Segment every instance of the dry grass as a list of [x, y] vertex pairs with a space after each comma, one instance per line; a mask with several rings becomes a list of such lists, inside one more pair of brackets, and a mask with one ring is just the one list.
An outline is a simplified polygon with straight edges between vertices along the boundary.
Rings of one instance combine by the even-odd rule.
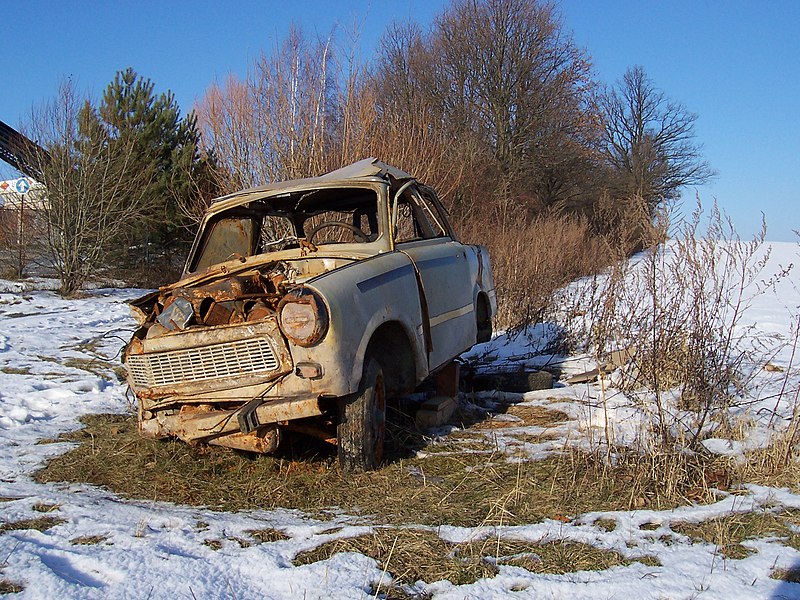
[[516, 433], [513, 437], [518, 443], [523, 444], [523, 443], [538, 444], [546, 442], [551, 442], [562, 437], [557, 432], [543, 432], [539, 434], [523, 433]]
[[[569, 420], [569, 416], [562, 411], [539, 406], [511, 405], [504, 412], [492, 414], [483, 419], [478, 421], [472, 426], [476, 429], [488, 429], [535, 426], [540, 427], [551, 427], [560, 424]], [[509, 415], [516, 418], [511, 419], [501, 416], [497, 415]]]
[[[594, 510], [663, 509], [681, 505], [692, 490], [705, 490], [706, 473], [717, 465], [686, 457], [678, 466], [668, 460], [645, 462], [640, 456], [620, 457], [619, 466], [609, 467], [600, 457], [572, 451], [543, 460], [511, 464], [504, 453], [492, 451], [490, 443], [478, 443], [484, 452], [465, 452], [463, 446], [453, 439], [450, 453], [434, 452], [423, 458], [397, 458], [379, 471], [345, 476], [338, 468], [330, 449], [321, 444], [315, 454], [293, 455], [290, 448], [276, 456], [252, 456], [220, 448], [194, 447], [178, 441], [157, 441], [140, 438], [133, 416], [101, 415], [85, 418], [86, 427], [62, 438], [80, 442], [77, 448], [53, 460], [35, 476], [41, 482], [63, 481], [86, 482], [104, 486], [124, 496], [206, 506], [226, 510], [287, 507], [322, 515], [326, 507], [338, 507], [354, 513], [370, 514], [387, 523], [450, 524], [468, 526], [487, 524], [522, 524]], [[301, 447], [308, 451], [307, 439]]]
[[70, 539], [70, 544], [75, 545], [94, 545], [102, 543], [108, 540], [108, 537], [101, 535], [94, 535], [88, 536], [79, 536], [75, 538]]
[[747, 460], [734, 465], [736, 479], [744, 481], [754, 481], [762, 485], [773, 487], [788, 487], [796, 493], [800, 491], [800, 462], [798, 455], [798, 445], [792, 442], [790, 435], [784, 434], [773, 439], [773, 443], [769, 447], [751, 452], [746, 455]]
[[[308, 564], [329, 558], [338, 553], [355, 552], [374, 558], [382, 570], [390, 574], [396, 584], [412, 585], [419, 580], [431, 583], [445, 579], [457, 585], [472, 583], [481, 578], [495, 576], [498, 565], [512, 565], [538, 573], [560, 574], [588, 570], [602, 570], [615, 566], [631, 564], [618, 553], [579, 543], [560, 541], [537, 543], [492, 539], [477, 542], [454, 544], [443, 541], [433, 531], [410, 529], [386, 529], [378, 528], [370, 535], [335, 540], [298, 555], [293, 561], [295, 565]], [[395, 587], [394, 595], [401, 593]]]
[[796, 526], [800, 517], [800, 511], [786, 511], [781, 513], [763, 512], [754, 512], [730, 515], [698, 523], [680, 523], [671, 525], [672, 531], [699, 541], [703, 541], [717, 546], [719, 553], [730, 559], [743, 559], [754, 552], [741, 543], [745, 541], [770, 536], [781, 538], [784, 544], [800, 551], [800, 535], [796, 531]]
[[494, 540], [481, 547], [481, 553], [490, 551], [493, 562], [521, 567], [533, 572], [541, 573], [562, 574], [581, 571], [596, 571], [603, 570], [616, 566], [627, 565], [633, 562], [624, 559], [619, 553], [594, 547], [587, 544], [558, 540], [551, 541], [541, 544], [529, 544], [517, 542], [498, 542]]
[[601, 518], [594, 521], [593, 525], [602, 529], [605, 531], [610, 532], [615, 530], [617, 526], [617, 522], [613, 519]]
[[770, 577], [774, 579], [781, 580], [790, 583], [800, 584], [800, 568], [793, 567], [788, 569], [777, 569], [771, 573]]
[[38, 518], [28, 519], [12, 522], [4, 523], [0, 525], [0, 532], [16, 530], [36, 530], [42, 532], [46, 531], [51, 528], [65, 522], [65, 520], [63, 519], [52, 517], [40, 517]]
[[20, 593], [25, 590], [24, 586], [18, 583], [16, 583], [4, 578], [0, 580], [0, 594], [11, 594]]
[[[508, 462], [509, 455], [494, 448], [491, 440], [470, 438], [480, 432], [469, 428], [439, 444], [423, 446], [420, 457], [397, 456], [381, 470], [348, 476], [339, 471], [331, 448], [322, 444], [310, 451], [307, 438], [297, 445], [304, 454], [295, 454], [291, 445], [276, 456], [250, 456], [221, 448], [194, 447], [179, 441], [155, 441], [139, 437], [133, 416], [97, 415], [84, 418], [86, 428], [61, 438], [80, 442], [76, 448], [52, 461], [35, 475], [38, 481], [87, 482], [107, 487], [122, 496], [203, 506], [226, 510], [283, 508], [298, 509], [327, 520], [331, 507], [356, 515], [368, 515], [377, 528], [373, 535], [331, 542], [296, 558], [302, 564], [327, 558], [338, 552], [355, 551], [375, 558], [398, 582], [431, 581], [446, 578], [456, 583], [493, 575], [497, 564], [513, 564], [537, 572], [557, 573], [627, 564], [621, 557], [604, 551], [560, 541], [534, 545], [499, 539], [451, 546], [430, 531], [407, 529], [408, 524], [419, 526], [451, 526], [522, 525], [553, 519], [569, 523], [575, 516], [591, 511], [646, 509], [665, 510], [691, 502], [714, 502], [713, 488], [737, 487], [743, 472], [730, 460], [699, 455], [618, 453], [613, 467], [601, 456], [567, 449], [545, 460]], [[741, 559], [748, 551], [741, 542], [771, 534], [784, 538], [787, 545], [800, 549], [800, 534], [794, 533], [800, 512], [765, 512], [725, 517], [704, 523], [674, 525], [674, 532], [718, 545], [722, 556]], [[283, 541], [288, 537], [276, 529], [250, 530], [241, 538], [205, 539], [206, 546], [216, 550], [233, 541], [242, 546]], [[562, 421], [563, 412], [518, 405], [507, 411], [528, 423], [544, 426]], [[796, 474], [789, 468], [781, 481], [775, 473], [774, 485], [784, 485]], [[610, 532], [617, 526], [612, 520], [599, 520], [596, 525]], [[60, 520], [43, 516], [37, 523], [48, 528]], [[401, 588], [391, 588], [388, 597], [404, 598]], [[18, 528], [35, 526], [34, 520], [13, 525]], [[54, 505], [40, 505], [44, 513], [58, 508]], [[657, 560], [646, 557], [639, 561], [656, 566]], [[198, 532], [208, 528], [207, 523], [197, 522]], [[469, 444], [481, 451], [468, 451]]]
[[374, 558], [383, 570], [391, 574], [397, 583], [413, 584], [420, 579], [430, 583], [446, 579], [457, 585], [471, 583], [483, 577], [493, 577], [497, 570], [491, 565], [470, 556], [461, 556], [456, 550], [456, 546], [444, 542], [434, 532], [406, 529], [401, 530], [387, 529], [378, 529], [373, 534], [335, 540], [319, 546], [312, 550], [298, 554], [292, 562], [296, 565], [304, 565], [327, 559], [338, 553], [345, 552], [356, 552]]
[[26, 367], [15, 367], [5, 366], [0, 368], [0, 372], [11, 375], [27, 375], [31, 373], [30, 368]]
[[526, 426], [535, 426], [546, 427], [556, 425], [567, 421], [571, 418], [561, 410], [551, 409], [539, 406], [511, 405], [505, 413], [521, 418], [523, 422]]
[[244, 532], [258, 543], [269, 543], [287, 540], [291, 538], [284, 533], [275, 529], [269, 528], [254, 530], [248, 530]]
[[207, 539], [203, 541], [203, 545], [204, 545], [213, 550], [216, 551], [220, 550], [222, 547], [222, 541], [217, 539]]
[[487, 228], [483, 222], [470, 223], [478, 232], [463, 231], [465, 239], [478, 239], [489, 248], [499, 301], [496, 326], [501, 329], [517, 330], [528, 325], [544, 321], [544, 317], [551, 309], [555, 293], [577, 278], [598, 272], [610, 263], [613, 257], [605, 240], [594, 234], [588, 222], [579, 218], [564, 216], [541, 216], [530, 222], [526, 216], [520, 215], [511, 223], [505, 223], [501, 226]]

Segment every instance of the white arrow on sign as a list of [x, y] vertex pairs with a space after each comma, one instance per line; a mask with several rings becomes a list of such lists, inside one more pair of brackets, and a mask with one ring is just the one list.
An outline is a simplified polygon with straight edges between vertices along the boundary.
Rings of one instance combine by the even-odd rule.
[[19, 178], [15, 183], [15, 188], [18, 193], [23, 195], [27, 193], [30, 189], [30, 185], [29, 181], [25, 178]]

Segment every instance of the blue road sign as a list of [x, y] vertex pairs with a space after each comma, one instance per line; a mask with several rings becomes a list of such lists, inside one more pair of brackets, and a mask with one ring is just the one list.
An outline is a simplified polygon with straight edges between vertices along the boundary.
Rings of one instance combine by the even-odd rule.
[[16, 181], [15, 186], [16, 191], [20, 194], [24, 194], [28, 192], [30, 188], [30, 182], [25, 178], [21, 178]]

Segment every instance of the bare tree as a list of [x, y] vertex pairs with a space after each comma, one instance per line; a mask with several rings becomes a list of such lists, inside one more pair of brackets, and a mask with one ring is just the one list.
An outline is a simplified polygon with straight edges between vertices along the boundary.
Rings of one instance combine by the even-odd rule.
[[395, 25], [388, 30], [381, 41], [378, 58], [374, 70], [363, 78], [358, 94], [362, 98], [361, 102], [371, 106], [373, 118], [367, 138], [367, 154], [380, 157], [416, 175], [422, 180], [436, 187], [440, 195], [452, 205], [453, 197], [464, 184], [464, 176], [477, 161], [478, 153], [462, 151], [473, 141], [470, 136], [454, 135], [454, 128], [442, 122], [442, 112], [428, 91], [432, 87], [429, 57], [419, 27], [409, 23]]
[[286, 39], [270, 54], [260, 53], [243, 82], [230, 75], [223, 87], [212, 85], [196, 108], [200, 128], [207, 146], [214, 149], [214, 154], [227, 179], [223, 187], [227, 189], [246, 187], [278, 180], [320, 174], [330, 167], [327, 151], [334, 121], [333, 45], [332, 36], [313, 42], [306, 39], [299, 29], [293, 28]]
[[[356, 63], [353, 46], [342, 48], [334, 35], [312, 42], [294, 28], [270, 55], [261, 54], [244, 81], [233, 78], [211, 87], [196, 108], [204, 139], [224, 169], [227, 190], [290, 177], [314, 175], [370, 155], [392, 162], [436, 186], [458, 218], [497, 206], [499, 222], [522, 196], [526, 205], [565, 205], [594, 187], [584, 182], [596, 161], [597, 119], [588, 116], [593, 85], [587, 56], [564, 34], [553, 5], [523, 0], [458, 0], [440, 16], [429, 34], [412, 24], [393, 25], [384, 37], [372, 70]], [[487, 194], [500, 201], [487, 203]]]
[[409, 124], [421, 115], [427, 128], [441, 131], [449, 162], [466, 164], [474, 182], [467, 183], [467, 198], [454, 199], [457, 212], [478, 209], [467, 199], [482, 196], [491, 195], [498, 222], [509, 221], [508, 211], [563, 206], [593, 187], [582, 183], [596, 162], [597, 119], [591, 118], [593, 84], [588, 57], [565, 34], [553, 4], [518, 0], [457, 0], [438, 17], [427, 35], [413, 25], [396, 26], [385, 38], [376, 71], [382, 112], [399, 115]]
[[150, 175], [138, 168], [135, 144], [129, 139], [111, 139], [92, 117], [89, 102], [77, 93], [71, 81], [61, 84], [56, 98], [33, 112], [30, 129], [48, 153], [38, 155], [41, 180], [47, 190], [47, 239], [52, 257], [52, 266], [61, 278], [61, 295], [71, 295], [102, 269], [109, 252], [117, 250], [121, 232], [142, 216], [146, 201], [145, 192]]
[[708, 163], [702, 158], [700, 145], [695, 141], [694, 125], [698, 117], [679, 103], [671, 100], [661, 91], [656, 88], [641, 66], [631, 67], [616, 85], [606, 89], [601, 98], [604, 121], [604, 156], [617, 174], [616, 194], [625, 198], [642, 197], [652, 213], [660, 204], [679, 198], [681, 187], [706, 183], [714, 174]]

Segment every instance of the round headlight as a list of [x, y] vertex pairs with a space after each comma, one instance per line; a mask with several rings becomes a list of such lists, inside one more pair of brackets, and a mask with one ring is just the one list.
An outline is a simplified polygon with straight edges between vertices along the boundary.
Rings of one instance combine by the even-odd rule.
[[310, 289], [304, 288], [299, 288], [288, 293], [281, 302], [279, 309], [279, 321], [281, 329], [286, 337], [295, 344], [302, 346], [311, 346], [319, 342], [327, 334], [328, 322], [328, 315], [326, 306], [320, 297]]

